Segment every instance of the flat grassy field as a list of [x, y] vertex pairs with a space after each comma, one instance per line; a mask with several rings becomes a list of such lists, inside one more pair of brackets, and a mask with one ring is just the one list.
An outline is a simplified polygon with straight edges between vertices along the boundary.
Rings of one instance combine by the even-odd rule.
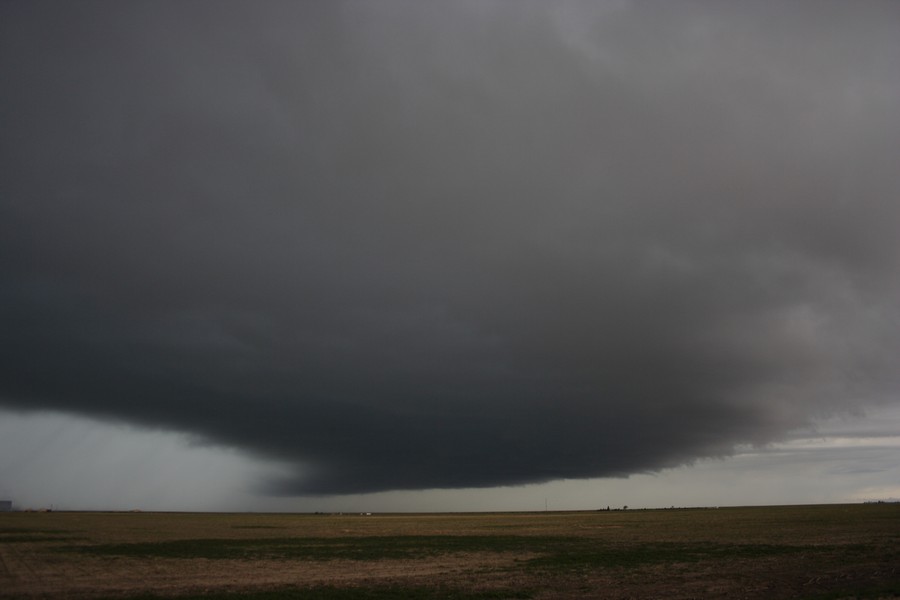
[[572, 512], [470, 514], [387, 514], [359, 515], [156, 513], [0, 513], [0, 598], [150, 598], [355, 599], [418, 598], [424, 599], [581, 598], [900, 598], [900, 504], [847, 505]]

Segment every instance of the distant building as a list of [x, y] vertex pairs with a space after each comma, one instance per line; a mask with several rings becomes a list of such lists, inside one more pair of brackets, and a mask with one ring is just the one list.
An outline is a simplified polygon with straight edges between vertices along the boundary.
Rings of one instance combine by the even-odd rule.
[[12, 501], [10, 500], [0, 500], [0, 512], [8, 512], [12, 511]]

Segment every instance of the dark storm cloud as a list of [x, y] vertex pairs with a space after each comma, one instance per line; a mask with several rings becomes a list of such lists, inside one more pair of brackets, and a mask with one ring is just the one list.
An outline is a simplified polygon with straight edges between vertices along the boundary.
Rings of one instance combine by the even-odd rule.
[[897, 401], [900, 190], [900, 11], [895, 3], [513, 2], [3, 3], [0, 7], [2, 171], [0, 178], [0, 402], [12, 408], [61, 410], [192, 432], [297, 465], [297, 477], [270, 485], [276, 493], [324, 493], [509, 484], [649, 471], [730, 452], [735, 444], [769, 442], [819, 417]]

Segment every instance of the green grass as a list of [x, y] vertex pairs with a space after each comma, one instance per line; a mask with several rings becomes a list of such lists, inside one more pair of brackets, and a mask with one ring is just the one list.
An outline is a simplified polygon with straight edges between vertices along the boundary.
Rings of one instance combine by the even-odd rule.
[[69, 533], [72, 531], [66, 530], [38, 529], [34, 528], [18, 527], [4, 527], [0, 529], [0, 537], [9, 534], [60, 534]]
[[37, 535], [4, 535], [0, 537], [0, 544], [7, 543], [22, 543], [45, 542], [67, 542], [82, 539], [74, 536], [59, 536]]
[[[779, 556], [801, 552], [823, 552], [835, 550], [829, 546], [802, 546], [758, 544], [668, 543], [610, 544], [596, 539], [553, 536], [372, 536], [366, 537], [313, 538], [205, 539], [63, 547], [62, 550], [104, 556], [120, 556], [189, 559], [261, 559], [325, 561], [339, 559], [364, 561], [384, 559], [415, 559], [446, 554], [469, 552], [504, 552], [537, 553], [538, 557], [522, 561], [519, 565], [550, 571], [560, 571], [602, 567], [630, 567], [651, 564]], [[843, 546], [840, 551], [852, 552], [855, 547]]]
[[815, 547], [801, 546], [754, 544], [735, 544], [721, 545], [706, 543], [644, 543], [631, 545], [609, 547], [601, 545], [572, 544], [555, 548], [545, 555], [528, 561], [530, 567], [544, 569], [550, 571], [581, 571], [589, 569], [619, 567], [630, 568], [658, 564], [690, 563], [702, 561], [718, 561], [734, 559], [773, 557], [810, 552], [825, 552], [834, 549], [822, 546]]
[[18, 543], [72, 541], [81, 537], [70, 535], [70, 531], [37, 529], [20, 527], [5, 527], [0, 529], [0, 543]]
[[474, 536], [372, 536], [368, 537], [276, 538], [241, 539], [197, 539], [142, 543], [109, 544], [90, 546], [66, 546], [61, 550], [107, 556], [156, 557], [190, 559], [298, 559], [323, 561], [339, 559], [353, 560], [412, 559], [458, 552], [485, 552], [526, 551], [561, 544], [563, 539], [549, 538]]

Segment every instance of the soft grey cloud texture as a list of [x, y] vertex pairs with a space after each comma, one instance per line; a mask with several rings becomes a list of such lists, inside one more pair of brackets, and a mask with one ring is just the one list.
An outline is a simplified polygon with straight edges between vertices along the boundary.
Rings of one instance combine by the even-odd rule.
[[273, 494], [323, 494], [508, 485], [654, 471], [776, 440], [827, 416], [897, 404], [900, 333], [900, 170], [900, 8], [895, 3], [479, 2], [110, 2], [0, 3], [0, 307], [0, 403], [16, 410], [57, 410], [183, 432], [295, 467], [265, 486]]
[[260, 480], [290, 472], [292, 466], [264, 459], [255, 460], [226, 447], [194, 444], [189, 436], [156, 430], [148, 430], [62, 414], [0, 411], [0, 498], [11, 499], [18, 509], [48, 507], [65, 510], [174, 510], [327, 512], [416, 511], [580, 510], [613, 507], [649, 508], [684, 506], [840, 503], [891, 499], [900, 500], [900, 407], [860, 415], [836, 418], [818, 424], [815, 429], [795, 432], [786, 441], [760, 448], [740, 447], [729, 458], [700, 460], [691, 465], [623, 478], [558, 480], [547, 483], [497, 487], [385, 492], [333, 496], [283, 497], [261, 495], [256, 487]]

